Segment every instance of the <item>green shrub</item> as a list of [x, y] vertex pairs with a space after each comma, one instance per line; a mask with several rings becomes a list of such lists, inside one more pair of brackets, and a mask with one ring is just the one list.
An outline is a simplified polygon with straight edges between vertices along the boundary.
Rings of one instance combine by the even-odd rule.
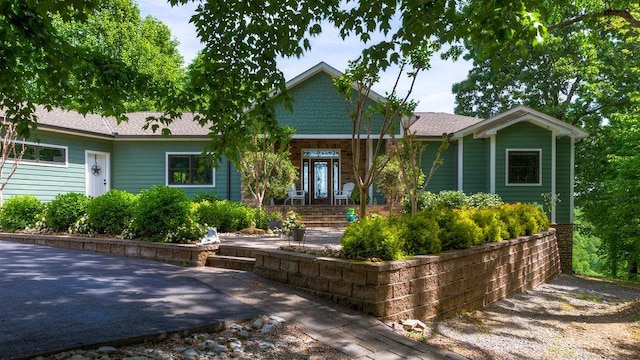
[[256, 228], [263, 229], [265, 230], [268, 229], [268, 223], [267, 214], [265, 210], [263, 209], [254, 209], [254, 221], [256, 225]]
[[[219, 232], [230, 232], [249, 227], [255, 220], [255, 210], [244, 204], [226, 200], [211, 202], [205, 200], [197, 204], [194, 211], [196, 220], [200, 223], [212, 227], [216, 227]], [[266, 226], [266, 216], [263, 224]], [[261, 226], [263, 220], [259, 219]], [[256, 221], [256, 227], [258, 227], [258, 221]]]
[[439, 229], [437, 221], [432, 217], [428, 216], [428, 212], [422, 212], [412, 216], [408, 215], [402, 216], [398, 225], [400, 232], [399, 236], [401, 237], [405, 247], [405, 253], [409, 255], [423, 255], [427, 254], [438, 253], [442, 250], [442, 246], [439, 237], [438, 239]]
[[350, 224], [345, 230], [340, 242], [343, 250], [348, 256], [356, 258], [378, 258], [384, 260], [400, 260], [404, 255], [403, 250], [404, 246], [403, 242], [398, 235], [398, 230], [395, 226], [391, 226], [389, 221], [385, 218], [380, 216], [372, 218], [366, 218]]
[[44, 221], [45, 226], [56, 232], [68, 231], [70, 227], [86, 213], [87, 204], [89, 203], [89, 198], [83, 194], [77, 193], [67, 193], [63, 194], [59, 194], [50, 202], [46, 205]]
[[191, 201], [195, 203], [201, 202], [207, 200], [205, 201], [213, 202], [221, 200], [219, 196], [216, 194], [208, 192], [201, 192], [192, 196]]
[[165, 236], [170, 232], [175, 231], [186, 222], [190, 209], [190, 200], [182, 189], [174, 188], [162, 185], [155, 185], [150, 189], [146, 189], [140, 192], [137, 198], [137, 202], [133, 214], [134, 214], [133, 229], [136, 235], [153, 240], [164, 241]]
[[467, 205], [467, 195], [460, 191], [454, 191], [446, 190], [440, 192], [437, 197], [435, 205], [444, 207], [450, 209], [459, 209]]
[[166, 241], [172, 243], [188, 243], [192, 242], [197, 241], [203, 237], [208, 231], [207, 227], [201, 224], [196, 221], [195, 210], [198, 203], [194, 203], [191, 205], [191, 209], [188, 216], [184, 223], [179, 226], [175, 231], [170, 231], [166, 237]]
[[132, 218], [136, 200], [136, 196], [125, 191], [112, 189], [104, 194], [90, 200], [87, 206], [87, 219], [90, 227], [97, 233], [104, 234], [118, 235], [122, 233], [129, 222]]
[[509, 237], [514, 238], [519, 236], [528, 235], [547, 230], [549, 227], [549, 221], [545, 214], [537, 207], [533, 205], [518, 203], [512, 204], [504, 204], [496, 208], [500, 211], [500, 218], [507, 226]]
[[467, 197], [465, 205], [470, 208], [482, 209], [502, 205], [503, 202], [500, 196], [496, 194], [494, 194], [479, 192], [480, 193], [475, 193]]
[[35, 196], [29, 195], [25, 195], [23, 196], [14, 196], [6, 200], [0, 209], [0, 225], [3, 231], [14, 232], [19, 229], [24, 229], [28, 226], [33, 226], [36, 221], [36, 216], [43, 211], [44, 206]]
[[439, 237], [441, 241], [443, 250], [460, 249], [465, 249], [481, 242], [482, 236], [482, 231], [478, 225], [470, 218], [468, 212], [457, 209], [443, 209], [437, 210], [437, 220], [440, 227]]
[[[360, 204], [360, 192], [358, 187], [356, 186], [353, 191], [351, 195], [351, 199], [353, 200], [355, 204]], [[370, 200], [370, 197], [368, 193], [365, 193], [365, 203], [368, 204]]]
[[[427, 191], [423, 191], [418, 194], [417, 209], [419, 211], [433, 208], [435, 203], [437, 199], [437, 195], [431, 192]], [[409, 197], [405, 196], [402, 200], [403, 206], [403, 210], [406, 214], [411, 212], [411, 203]]]
[[497, 242], [509, 236], [508, 233], [506, 224], [501, 220], [499, 212], [494, 208], [483, 208], [471, 211], [471, 219], [481, 228], [482, 234], [482, 243], [493, 242]]

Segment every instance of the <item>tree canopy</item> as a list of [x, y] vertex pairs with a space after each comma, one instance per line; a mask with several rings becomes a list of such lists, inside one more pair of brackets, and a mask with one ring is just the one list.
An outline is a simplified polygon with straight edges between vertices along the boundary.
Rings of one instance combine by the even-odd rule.
[[640, 238], [637, 233], [636, 198], [640, 197], [640, 189], [635, 184], [637, 177], [633, 172], [637, 166], [637, 120], [640, 115], [640, 59], [637, 55], [640, 47], [640, 5], [626, 1], [573, 1], [566, 3], [544, 2], [543, 19], [547, 25], [548, 33], [543, 46], [531, 49], [513, 61], [496, 65], [493, 57], [487, 57], [484, 45], [465, 42], [469, 57], [475, 63], [467, 78], [453, 87], [457, 102], [456, 113], [482, 117], [489, 117], [522, 103], [572, 124], [585, 127], [592, 135], [578, 145], [576, 157], [577, 168], [576, 181], [577, 205], [583, 207], [583, 218], [593, 225], [590, 232], [602, 238], [609, 272], [615, 274], [626, 265], [637, 265], [640, 254]]
[[[167, 40], [167, 28], [150, 19], [140, 25], [138, 9], [130, 1], [118, 0], [104, 1], [90, 0], [86, 1], [66, 0], [55, 1], [35, 0], [1, 0], [0, 5], [0, 56], [2, 63], [0, 70], [0, 105], [9, 121], [16, 123], [19, 134], [28, 138], [31, 128], [37, 124], [33, 113], [35, 104], [79, 110], [82, 114], [90, 112], [116, 117], [121, 120], [132, 104], [141, 99], [166, 99], [175, 87], [175, 78], [165, 78], [147, 67], [151, 63], [127, 57], [132, 54], [142, 55], [146, 49], [133, 49], [150, 44], [168, 46], [150, 54], [167, 54], [175, 63], [175, 43]], [[128, 31], [137, 24], [141, 33], [135, 36]], [[120, 21], [126, 22], [123, 32], [119, 33], [120, 27], [112, 24]]]

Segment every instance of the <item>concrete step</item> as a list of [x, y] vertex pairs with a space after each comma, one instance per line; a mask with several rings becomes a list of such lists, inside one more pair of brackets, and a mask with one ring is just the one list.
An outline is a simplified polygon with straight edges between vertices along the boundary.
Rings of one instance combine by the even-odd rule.
[[238, 257], [255, 258], [255, 249], [247, 247], [239, 246], [232, 246], [228, 245], [220, 244], [216, 255]]
[[218, 255], [214, 255], [207, 258], [206, 265], [212, 267], [238, 270], [247, 271], [252, 271], [254, 267], [256, 262], [255, 258], [232, 256]]

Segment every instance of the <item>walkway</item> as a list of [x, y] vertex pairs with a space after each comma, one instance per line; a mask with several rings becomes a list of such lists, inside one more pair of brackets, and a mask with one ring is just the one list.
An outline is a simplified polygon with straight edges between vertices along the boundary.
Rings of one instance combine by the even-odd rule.
[[[200, 327], [214, 330], [222, 325], [255, 317], [260, 314], [276, 315], [301, 328], [306, 334], [358, 360], [391, 359], [464, 359], [458, 355], [410, 340], [393, 332], [389, 327], [376, 319], [257, 276], [250, 272], [210, 268], [184, 268], [148, 261], [102, 254], [0, 241], [0, 280], [3, 289], [0, 302], [0, 359], [57, 351], [73, 347], [148, 336]], [[305, 245], [313, 247], [336, 246], [343, 229], [308, 229]], [[223, 244], [246, 245], [261, 248], [274, 248], [288, 244], [288, 238], [222, 237]]]

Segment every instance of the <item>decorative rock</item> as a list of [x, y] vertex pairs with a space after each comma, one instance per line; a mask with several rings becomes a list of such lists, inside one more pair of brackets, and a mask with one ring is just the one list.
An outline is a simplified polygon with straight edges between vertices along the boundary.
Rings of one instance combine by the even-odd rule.
[[422, 322], [418, 320], [413, 319], [410, 319], [402, 321], [402, 325], [405, 330], [409, 331], [418, 330], [423, 331], [423, 332], [427, 330], [427, 325]]
[[261, 348], [272, 348], [276, 346], [273, 343], [261, 340], [258, 342], [258, 346]]
[[273, 315], [269, 318], [272, 320], [278, 323], [282, 323], [281, 324], [286, 322], [286, 320], [278, 316]]
[[98, 347], [97, 352], [102, 353], [110, 353], [115, 352], [118, 350], [114, 347], [110, 346], [103, 346], [99, 348]]
[[244, 329], [243, 329], [238, 332], [238, 336], [245, 339], [249, 337], [250, 336], [248, 331]]
[[75, 354], [68, 359], [71, 360], [90, 360], [90, 358], [84, 356], [79, 354]]

